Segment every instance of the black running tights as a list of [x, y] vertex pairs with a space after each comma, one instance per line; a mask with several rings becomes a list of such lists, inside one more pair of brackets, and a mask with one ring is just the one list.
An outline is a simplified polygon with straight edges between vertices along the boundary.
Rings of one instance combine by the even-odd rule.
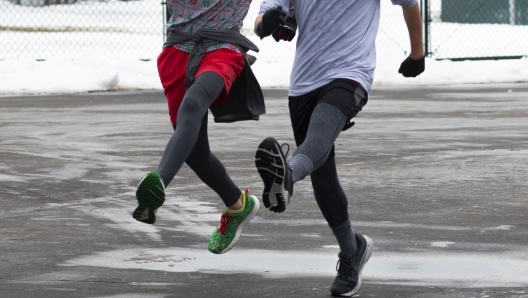
[[325, 162], [318, 168], [310, 174], [315, 197], [318, 205], [323, 215], [327, 221], [330, 227], [336, 227], [349, 220], [348, 207], [348, 200], [339, 182], [336, 169], [335, 156], [328, 156]]

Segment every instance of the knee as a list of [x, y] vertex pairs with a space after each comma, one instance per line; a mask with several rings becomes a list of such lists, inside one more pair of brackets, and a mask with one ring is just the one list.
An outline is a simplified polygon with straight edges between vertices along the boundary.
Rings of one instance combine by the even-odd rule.
[[200, 111], [200, 105], [197, 97], [192, 95], [187, 95], [189, 96], [185, 96], [180, 106], [180, 111], [181, 113], [190, 114], [194, 114]]
[[196, 167], [205, 165], [210, 168], [212, 156], [211, 158], [212, 153], [210, 152], [209, 148], [205, 146], [201, 146], [197, 143], [187, 158], [185, 162], [191, 169], [195, 170]]
[[191, 97], [186, 97], [182, 102], [179, 108], [178, 113], [178, 125], [179, 125], [183, 122], [189, 121], [193, 121], [197, 119], [196, 121], [200, 121], [205, 111], [202, 112], [199, 104], [195, 98]]
[[185, 162], [190, 168], [194, 171], [197, 165], [197, 160], [189, 157]]
[[310, 176], [312, 180], [312, 184], [314, 184], [314, 181], [318, 181], [327, 180], [330, 178], [335, 176], [331, 166], [326, 162], [317, 167], [316, 169], [314, 166], [315, 170], [310, 174]]

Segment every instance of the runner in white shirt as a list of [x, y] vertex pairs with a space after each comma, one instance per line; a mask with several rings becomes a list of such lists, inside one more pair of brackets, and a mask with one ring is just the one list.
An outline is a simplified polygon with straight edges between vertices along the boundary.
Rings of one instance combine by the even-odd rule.
[[[338, 296], [353, 296], [359, 291], [361, 284], [361, 273], [372, 252], [373, 244], [370, 237], [353, 232], [348, 213], [348, 200], [339, 183], [335, 163], [334, 143], [339, 134], [353, 125], [352, 119], [366, 105], [371, 88], [376, 61], [375, 41], [379, 25], [380, 11], [380, 0], [348, 0], [344, 1], [296, 0], [263, 0], [259, 16], [255, 22], [255, 32], [262, 38], [273, 34], [275, 39], [291, 40], [291, 19], [295, 19], [298, 30], [297, 44], [289, 91], [289, 109], [297, 148], [289, 162], [278, 142], [273, 138], [268, 138], [261, 143], [256, 153], [255, 162], [264, 184], [263, 198], [264, 206], [275, 212], [284, 212], [289, 202], [295, 183], [310, 175], [316, 200], [340, 247], [337, 276], [330, 289], [331, 293]], [[416, 0], [392, 0], [393, 4], [402, 6], [404, 16], [410, 36], [411, 48], [410, 56], [403, 62], [399, 70], [405, 77], [414, 77], [423, 72], [425, 68], [420, 10]], [[293, 6], [295, 11], [285, 20], [288, 12]], [[287, 28], [283, 27], [288, 20]]]

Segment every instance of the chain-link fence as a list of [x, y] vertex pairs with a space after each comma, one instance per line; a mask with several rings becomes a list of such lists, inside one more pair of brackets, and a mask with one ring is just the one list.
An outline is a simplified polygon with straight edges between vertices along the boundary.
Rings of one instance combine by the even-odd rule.
[[152, 58], [160, 49], [163, 39], [163, 25], [164, 19], [162, 3], [158, 0], [125, 1], [111, 0], [105, 1], [89, 0], [0, 0], [0, 59], [13, 58], [46, 58], [65, 55], [74, 55], [79, 52], [94, 51], [111, 54], [128, 55], [140, 58]]
[[[0, 0], [0, 59], [25, 58], [42, 59], [59, 56], [68, 56], [89, 51], [135, 57], [139, 59], [153, 59], [159, 54], [165, 35], [164, 27], [166, 12], [163, 0], [139, 0], [131, 1], [109, 0]], [[420, 0], [425, 22], [426, 51], [430, 57], [441, 59], [448, 58], [479, 58], [516, 57], [528, 55], [528, 0]], [[409, 48], [408, 34], [400, 7], [392, 5], [389, 0], [382, 0], [381, 20], [377, 43], [378, 52], [405, 55]], [[252, 26], [262, 0], [254, 0], [244, 24], [242, 32], [257, 44], [261, 50], [257, 58], [267, 61], [281, 61], [294, 55], [295, 41], [277, 43], [271, 38], [261, 40], [253, 34]]]
[[498, 59], [519, 58], [528, 55], [528, 0], [422, 0], [426, 32], [426, 49], [428, 56], [439, 59], [463, 60], [468, 59]]

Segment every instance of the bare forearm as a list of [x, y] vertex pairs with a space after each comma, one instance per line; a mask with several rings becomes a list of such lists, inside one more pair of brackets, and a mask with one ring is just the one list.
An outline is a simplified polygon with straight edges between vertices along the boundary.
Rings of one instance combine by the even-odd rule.
[[412, 59], [419, 59], [423, 58], [425, 54], [423, 49], [422, 26], [422, 21], [420, 13], [420, 9], [418, 3], [412, 7], [408, 8], [403, 8], [403, 13], [404, 17], [409, 33], [411, 48], [411, 53], [410, 55]]
[[261, 15], [257, 17], [254, 24], [254, 31], [257, 36], [259, 36], [259, 34], [257, 30], [257, 28], [258, 24], [262, 21], [262, 17], [264, 16]]

